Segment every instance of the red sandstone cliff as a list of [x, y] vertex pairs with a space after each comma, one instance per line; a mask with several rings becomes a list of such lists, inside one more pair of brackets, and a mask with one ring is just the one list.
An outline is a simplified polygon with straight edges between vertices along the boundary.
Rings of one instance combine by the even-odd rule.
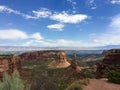
[[20, 55], [19, 56], [19, 57], [21, 60], [22, 61], [39, 60], [46, 61], [51, 60], [52, 61], [49, 66], [52, 67], [58, 67], [59, 68], [64, 67], [68, 67], [70, 64], [67, 59], [67, 56], [65, 51], [59, 50], [51, 50], [47, 51], [42, 51], [28, 52], [24, 53]]
[[98, 78], [102, 77], [105, 73], [111, 70], [118, 69], [120, 69], [120, 49], [110, 49], [112, 50], [107, 50], [103, 51], [104, 58], [102, 62], [101, 63], [97, 63], [97, 67], [96, 76]]

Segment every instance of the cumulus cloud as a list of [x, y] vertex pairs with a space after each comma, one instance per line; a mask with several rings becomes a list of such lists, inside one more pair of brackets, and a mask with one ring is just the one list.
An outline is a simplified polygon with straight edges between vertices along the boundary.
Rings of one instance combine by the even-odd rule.
[[56, 24], [48, 25], [47, 28], [52, 29], [59, 31], [62, 31], [64, 26], [65, 25], [58, 23], [60, 24]]
[[30, 39], [35, 39], [39, 40], [43, 38], [40, 34], [40, 33], [27, 34], [26, 32], [16, 29], [3, 29], [5, 30], [0, 30], [0, 40], [19, 40], [28, 39], [32, 38]]
[[110, 2], [113, 4], [120, 4], [120, 0], [111, 0]]
[[28, 37], [26, 33], [22, 31], [14, 29], [11, 29], [7, 30], [0, 30], [0, 39], [24, 39]]
[[70, 23], [74, 24], [79, 23], [88, 18], [88, 16], [84, 14], [76, 14], [72, 15], [74, 14], [69, 14], [65, 12], [61, 12], [63, 13], [59, 13], [53, 14], [50, 18], [50, 19], [58, 21], [62, 23]]

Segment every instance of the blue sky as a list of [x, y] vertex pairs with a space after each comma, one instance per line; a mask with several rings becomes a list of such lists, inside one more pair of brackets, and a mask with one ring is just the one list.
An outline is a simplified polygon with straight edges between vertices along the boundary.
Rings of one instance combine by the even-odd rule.
[[52, 47], [62, 46], [69, 47], [92, 47], [97, 46], [116, 45], [120, 45], [120, 39], [119, 41], [120, 35], [120, 0], [33, 0], [4, 0], [0, 0], [0, 46], [27, 46]]

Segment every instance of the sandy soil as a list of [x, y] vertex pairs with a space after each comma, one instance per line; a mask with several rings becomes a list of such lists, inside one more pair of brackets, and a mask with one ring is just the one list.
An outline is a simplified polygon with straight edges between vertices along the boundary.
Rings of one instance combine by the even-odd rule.
[[87, 87], [86, 85], [83, 90], [120, 90], [120, 84], [116, 84], [108, 82], [107, 79], [90, 79], [90, 82]]

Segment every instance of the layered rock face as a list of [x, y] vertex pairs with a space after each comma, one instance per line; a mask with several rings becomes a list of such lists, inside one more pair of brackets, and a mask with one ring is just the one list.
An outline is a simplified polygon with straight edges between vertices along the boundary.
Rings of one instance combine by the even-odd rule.
[[55, 58], [56, 58], [56, 53], [60, 51], [35, 51], [33, 52], [27, 52], [20, 55], [19, 54], [19, 59], [20, 57], [21, 61], [25, 61], [36, 60], [44, 60], [45, 61], [53, 59], [52, 60]]
[[67, 55], [66, 55], [65, 51], [58, 51], [60, 52], [56, 52], [55, 56], [54, 54], [54, 59], [50, 64], [49, 66], [52, 67], [61, 68], [68, 67], [70, 64], [67, 59]]
[[21, 64], [20, 61], [17, 56], [9, 55], [0, 55], [0, 77], [2, 77], [3, 72], [7, 72], [6, 71], [9, 73], [12, 73], [14, 69], [18, 69], [17, 70], [21, 68]]
[[120, 69], [120, 49], [110, 49], [112, 50], [107, 50], [103, 51], [104, 58], [102, 62], [101, 63], [97, 63], [97, 67], [96, 76], [98, 78], [102, 77], [105, 73], [111, 70], [118, 69]]
[[110, 49], [112, 50], [104, 51], [103, 50], [104, 60], [103, 58], [103, 63], [108, 64], [113, 64], [111, 65], [115, 64], [114, 65], [120, 64], [120, 49]]
[[37, 60], [46, 61], [50, 61], [51, 60], [52, 61], [49, 66], [52, 67], [56, 67], [60, 68], [64, 67], [68, 67], [70, 64], [67, 59], [67, 55], [66, 55], [65, 51], [59, 50], [50, 50], [48, 51], [42, 51], [28, 52], [24, 53], [20, 55], [19, 54], [19, 59], [20, 57], [21, 61], [26, 61]]

